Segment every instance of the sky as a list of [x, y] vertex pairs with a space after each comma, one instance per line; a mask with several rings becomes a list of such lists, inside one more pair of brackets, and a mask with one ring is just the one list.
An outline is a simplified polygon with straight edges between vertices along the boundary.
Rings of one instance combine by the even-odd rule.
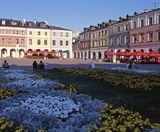
[[[110, 19], [118, 19], [121, 15], [121, 17], [125, 17], [127, 14], [132, 15], [135, 11], [138, 12], [143, 12], [145, 8], [146, 9], [153, 9], [154, 7], [153, 3], [155, 2], [159, 2], [160, 3], [160, 0], [0, 0], [0, 18], [6, 18], [19, 20], [26, 19], [24, 20], [39, 21], [47, 21], [49, 25], [53, 25], [61, 27], [70, 29], [74, 31], [82, 31], [84, 27], [88, 27], [91, 25], [95, 25], [104, 21], [108, 21]], [[156, 6], [160, 8], [160, 4]]]

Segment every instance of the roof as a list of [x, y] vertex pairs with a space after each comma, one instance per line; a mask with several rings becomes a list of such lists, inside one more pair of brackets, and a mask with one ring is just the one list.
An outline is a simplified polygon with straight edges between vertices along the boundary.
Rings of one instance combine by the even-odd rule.
[[62, 28], [63, 27], [52, 26], [48, 26], [51, 28], [49, 29], [60, 30], [72, 31], [73, 30]]
[[71, 31], [71, 30], [60, 27], [49, 25], [48, 26], [47, 22], [42, 21], [38, 22], [40, 21], [32, 21], [20, 20], [16, 20], [10, 19], [0, 18], [0, 26], [9, 27], [18, 27], [27, 28], [42, 29], [47, 29], [62, 30]]
[[157, 11], [159, 10], [160, 12], [160, 8], [155, 9], [149, 10], [148, 9], [145, 11], [141, 13], [136, 13], [135, 11], [135, 13], [132, 17], [138, 16], [141, 15], [152, 12]]

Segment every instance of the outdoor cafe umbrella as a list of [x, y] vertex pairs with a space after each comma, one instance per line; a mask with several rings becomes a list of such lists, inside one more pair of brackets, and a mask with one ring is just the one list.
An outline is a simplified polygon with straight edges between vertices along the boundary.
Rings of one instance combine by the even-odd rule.
[[155, 52], [151, 52], [147, 53], [147, 56], [154, 57], [160, 57], [160, 54], [159, 54]]
[[145, 53], [141, 51], [134, 51], [136, 52], [132, 52], [132, 56], [146, 56], [146, 53]]
[[116, 55], [123, 56], [131, 56], [131, 52], [125, 51], [121, 52], [117, 52]]
[[105, 51], [105, 53], [103, 54], [108, 55], [112, 55], [110, 56], [115, 55], [115, 53], [111, 51]]

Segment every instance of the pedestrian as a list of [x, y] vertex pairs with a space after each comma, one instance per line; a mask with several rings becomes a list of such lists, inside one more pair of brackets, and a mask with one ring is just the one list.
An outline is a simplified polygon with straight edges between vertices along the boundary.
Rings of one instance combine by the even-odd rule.
[[93, 61], [90, 65], [91, 70], [92, 69], [95, 69], [95, 65]]
[[45, 66], [43, 62], [41, 60], [38, 66], [38, 69], [43, 69], [41, 70], [45, 69]]
[[126, 66], [127, 69], [131, 69], [132, 67], [132, 63], [133, 62], [129, 61]]
[[132, 64], [134, 68], [138, 68], [138, 66], [135, 59], [132, 61]]
[[7, 61], [5, 59], [3, 63], [2, 62], [2, 67], [5, 68], [10, 68], [10, 67]]
[[36, 70], [38, 67], [38, 65], [36, 61], [34, 61], [32, 65], [33, 70]]

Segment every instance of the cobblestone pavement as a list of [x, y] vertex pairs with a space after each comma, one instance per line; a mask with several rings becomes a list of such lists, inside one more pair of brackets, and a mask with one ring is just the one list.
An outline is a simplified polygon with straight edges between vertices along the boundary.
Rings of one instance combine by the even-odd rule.
[[[56, 68], [63, 67], [74, 67], [89, 68], [92, 61], [93, 60], [88, 60], [84, 61], [79, 59], [68, 59], [64, 60], [54, 59], [46, 59], [44, 60], [40, 59], [36, 59], [36, 60], [38, 64], [41, 60], [45, 63], [46, 69]], [[32, 70], [32, 64], [34, 60], [35, 59], [23, 59], [7, 58], [0, 58], [0, 68], [2, 63], [5, 59], [10, 64], [12, 68], [28, 70]], [[115, 64], [106, 62], [102, 62], [94, 61], [96, 68], [110, 69], [115, 68], [125, 68], [126, 66], [126, 64]], [[153, 70], [160, 71], [160, 64], [138, 64], [138, 68], [141, 70]]]

